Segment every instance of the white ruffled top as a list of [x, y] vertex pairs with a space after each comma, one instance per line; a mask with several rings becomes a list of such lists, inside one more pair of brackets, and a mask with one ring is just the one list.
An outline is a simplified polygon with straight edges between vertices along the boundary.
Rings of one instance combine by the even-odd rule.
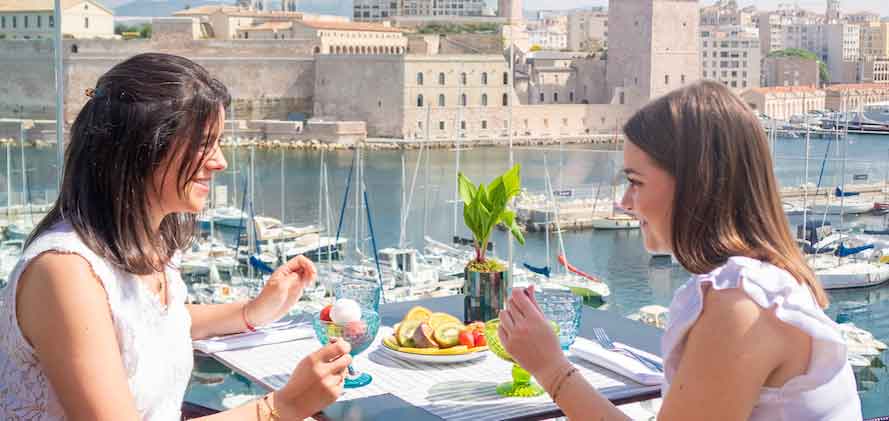
[[[16, 291], [20, 275], [34, 258], [47, 251], [76, 254], [86, 260], [106, 291], [122, 362], [127, 376], [129, 388], [142, 421], [166, 421], [179, 419], [182, 403], [193, 365], [193, 356], [190, 333], [191, 318], [185, 305], [187, 290], [178, 270], [168, 266], [166, 272], [168, 288], [167, 307], [162, 306], [157, 296], [133, 275], [118, 268], [103, 259], [86, 246], [69, 224], [63, 222], [56, 225], [29, 245], [10, 275], [7, 287], [0, 291], [0, 420], [57, 421], [66, 419], [62, 407], [33, 349], [23, 336], [16, 318]], [[178, 252], [173, 264], [178, 266]], [[108, 398], [113, 400], [113, 394], [109, 391]]]
[[763, 387], [749, 420], [816, 420], [847, 421], [862, 420], [862, 414], [854, 376], [846, 357], [846, 345], [835, 322], [830, 319], [817, 304], [809, 288], [795, 279], [790, 273], [769, 263], [745, 257], [732, 257], [722, 266], [707, 274], [693, 275], [687, 283], [675, 292], [670, 308], [669, 319], [662, 341], [665, 369], [665, 381], [662, 389], [665, 397], [672, 378], [675, 374], [684, 348], [686, 335], [701, 313], [703, 306], [702, 283], [710, 283], [715, 290], [741, 288], [755, 303], [764, 308], [774, 308], [777, 317], [811, 336], [813, 341], [811, 360], [807, 372], [788, 381], [780, 388]]

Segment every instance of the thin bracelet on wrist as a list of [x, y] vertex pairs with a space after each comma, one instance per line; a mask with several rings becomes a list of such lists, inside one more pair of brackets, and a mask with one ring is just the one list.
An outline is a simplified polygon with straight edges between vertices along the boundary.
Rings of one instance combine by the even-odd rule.
[[572, 375], [579, 371], [577, 368], [572, 366], [571, 370], [570, 370], [560, 379], [555, 388], [551, 396], [554, 402], [556, 402], [559, 394], [562, 387]]
[[248, 331], [252, 332], [256, 332], [256, 327], [248, 321], [246, 313], [247, 306], [249, 303], [249, 301], [242, 306], [241, 313], [242, 319]]
[[268, 399], [270, 395], [271, 394], [266, 394], [268, 395], [263, 396], [261, 400], [262, 400], [269, 411], [270, 420], [273, 421], [280, 421], [281, 419], [279, 412], [269, 403]]

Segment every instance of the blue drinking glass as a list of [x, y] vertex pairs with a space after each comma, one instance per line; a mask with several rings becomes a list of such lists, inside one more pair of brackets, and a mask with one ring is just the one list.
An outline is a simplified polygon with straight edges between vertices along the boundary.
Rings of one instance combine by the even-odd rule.
[[[339, 338], [348, 342], [351, 346], [350, 356], [354, 357], [366, 350], [374, 341], [380, 326], [380, 316], [374, 311], [363, 311], [361, 319], [344, 325], [338, 325], [332, 322], [328, 322], [320, 319], [320, 313], [313, 316], [313, 326], [316, 338], [323, 345], [327, 345], [331, 338]], [[345, 379], [344, 388], [357, 388], [365, 386], [373, 382], [370, 374], [358, 371], [350, 364], [348, 368], [348, 374]]]
[[559, 326], [559, 342], [563, 350], [568, 350], [575, 340], [578, 333], [581, 322], [582, 310], [582, 298], [574, 294], [570, 291], [564, 290], [545, 289], [535, 292], [535, 297], [545, 317]]
[[334, 295], [336, 299], [347, 298], [356, 301], [363, 310], [371, 310], [378, 313], [381, 296], [381, 290], [378, 284], [366, 281], [356, 280], [344, 280], [334, 286]]

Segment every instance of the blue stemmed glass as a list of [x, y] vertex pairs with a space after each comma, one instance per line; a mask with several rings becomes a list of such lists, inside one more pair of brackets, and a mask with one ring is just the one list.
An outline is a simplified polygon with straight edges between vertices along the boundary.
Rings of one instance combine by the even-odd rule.
[[[332, 337], [347, 341], [351, 346], [350, 354], [353, 358], [368, 348], [374, 341], [380, 326], [380, 319], [377, 312], [369, 310], [362, 310], [361, 320], [340, 325], [320, 319], [320, 312], [313, 317], [313, 326], [316, 337], [322, 345], [327, 345]], [[348, 374], [345, 379], [344, 388], [357, 388], [365, 386], [372, 382], [372, 376], [367, 373], [359, 372], [350, 364], [348, 368]]]
[[336, 299], [347, 298], [356, 301], [362, 309], [362, 311], [369, 310], [378, 313], [381, 297], [381, 290], [378, 284], [366, 281], [354, 280], [344, 280], [334, 286], [334, 295]]
[[582, 308], [582, 297], [578, 296], [567, 290], [544, 289], [539, 291], [535, 292], [535, 297], [545, 318], [557, 324], [559, 328], [559, 339], [560, 345], [563, 350], [568, 350], [575, 340], [578, 333], [581, 322]]

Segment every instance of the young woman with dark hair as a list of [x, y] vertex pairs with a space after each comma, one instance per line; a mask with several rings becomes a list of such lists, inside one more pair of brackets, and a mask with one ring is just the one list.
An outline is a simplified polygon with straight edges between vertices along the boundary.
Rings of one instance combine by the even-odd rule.
[[[665, 367], [664, 398], [658, 420], [860, 420], [862, 415], [854, 377], [846, 358], [846, 345], [834, 322], [822, 310], [829, 301], [793, 240], [781, 203], [766, 137], [757, 119], [740, 99], [721, 84], [701, 81], [649, 103], [625, 124], [624, 171], [629, 184], [621, 205], [640, 219], [645, 248], [652, 252], [670, 252], [692, 275], [689, 281], [675, 292], [670, 309], [670, 319], [662, 339]], [[501, 314], [500, 337], [509, 353], [539, 380], [570, 419], [622, 420], [627, 417], [578, 375], [561, 352], [554, 334], [528, 291], [516, 289]]]
[[[199, 65], [185, 58], [162, 54], [140, 54], [118, 64], [102, 76], [72, 126], [59, 198], [49, 213], [35, 229], [0, 298], [0, 418], [28, 420], [179, 420], [180, 410], [193, 365], [192, 340], [249, 330], [284, 317], [316, 274], [313, 263], [301, 256], [276, 269], [257, 298], [246, 302], [212, 305], [186, 305], [186, 288], [178, 269], [180, 251], [193, 241], [196, 214], [205, 206], [212, 174], [227, 167], [219, 143], [230, 98], [226, 88]], [[350, 359], [348, 343], [338, 341], [301, 360], [286, 387], [245, 406], [208, 417], [214, 420], [303, 419], [338, 399]]]

